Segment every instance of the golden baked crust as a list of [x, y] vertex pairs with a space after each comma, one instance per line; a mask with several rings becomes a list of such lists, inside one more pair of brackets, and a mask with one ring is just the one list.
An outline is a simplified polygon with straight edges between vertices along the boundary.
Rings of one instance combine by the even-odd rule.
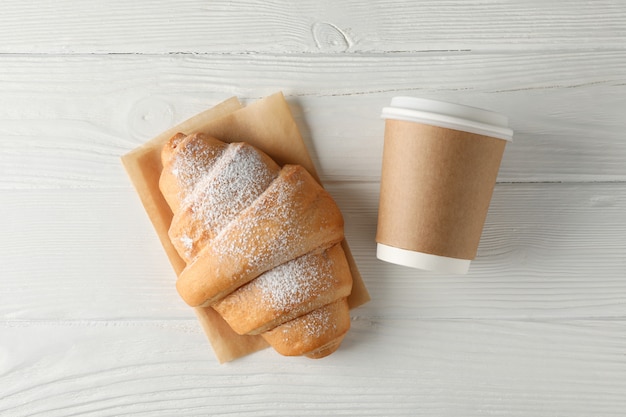
[[337, 349], [350, 327], [349, 307], [346, 299], [343, 298], [281, 325], [261, 335], [276, 351], [285, 356], [296, 356], [303, 355], [313, 358], [319, 358], [327, 356]]
[[162, 174], [159, 181], [159, 187], [166, 201], [175, 214], [179, 211], [182, 198], [193, 190], [197, 182], [203, 177], [203, 173], [210, 171], [213, 165], [219, 158], [228, 145], [211, 137], [198, 133], [187, 136], [182, 133], [176, 133], [164, 146], [161, 153], [163, 166]]
[[253, 204], [240, 213], [238, 217], [217, 234], [180, 275], [177, 284], [178, 293], [190, 306], [209, 306], [262, 273], [283, 263], [309, 252], [333, 245], [343, 240], [343, 218], [331, 197], [301, 166], [287, 165], [280, 172], [278, 177]]
[[340, 243], [326, 250], [310, 252], [302, 256], [282, 264], [266, 272], [213, 305], [215, 309], [238, 334], [259, 334], [332, 302], [338, 298], [347, 297], [351, 291], [352, 282], [348, 264]]
[[286, 165], [282, 168], [261, 151], [244, 143], [227, 144], [202, 134], [189, 135], [177, 134], [164, 146], [162, 153], [163, 169], [159, 183], [161, 191], [174, 214], [169, 233], [170, 239], [187, 265], [179, 276], [176, 286], [181, 297], [191, 306], [213, 306], [225, 319], [235, 331], [241, 334], [260, 334], [282, 354], [322, 357], [335, 351], [349, 327], [350, 321], [346, 297], [351, 293], [352, 281], [350, 269], [340, 243], [343, 239], [343, 218], [334, 200], [305, 169], [297, 165]]

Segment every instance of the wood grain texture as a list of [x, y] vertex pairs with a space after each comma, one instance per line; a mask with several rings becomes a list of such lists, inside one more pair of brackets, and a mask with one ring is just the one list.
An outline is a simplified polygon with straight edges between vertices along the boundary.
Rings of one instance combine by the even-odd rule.
[[248, 102], [283, 89], [324, 181], [359, 180], [377, 181], [380, 175], [383, 129], [380, 112], [393, 96], [408, 94], [463, 103], [507, 113], [516, 137], [505, 153], [499, 181], [623, 181], [626, 177], [626, 143], [622, 134], [626, 129], [626, 52], [587, 52], [583, 53], [495, 54], [437, 54], [396, 56], [322, 57], [305, 55], [271, 56], [50, 56], [3, 56], [0, 68], [0, 93], [9, 105], [0, 107], [0, 189], [34, 188], [126, 186], [127, 181], [118, 157], [169, 127], [235, 94]]
[[[384, 263], [375, 258], [375, 235], [378, 195], [378, 183], [337, 183], [326, 186], [337, 200], [345, 216], [348, 241], [373, 300], [357, 313], [372, 317], [455, 319], [460, 318], [530, 319], [579, 318], [626, 318], [626, 186], [622, 184], [505, 184], [497, 186], [478, 254], [467, 276], [438, 275]], [[64, 189], [31, 191], [27, 190], [4, 191], [0, 214], [0, 245], [3, 279], [0, 283], [0, 318], [7, 320], [92, 320], [149, 318], [160, 319], [188, 318], [193, 315], [174, 290], [174, 275], [133, 189], [103, 190]]]
[[[295, 415], [466, 416], [623, 416], [626, 409], [626, 151], [626, 2], [618, 0], [548, 2], [541, 0], [394, 1], [384, 0], [331, 2], [327, 0], [146, 1], [3, 0], [0, 5], [0, 311], [0, 416], [291, 416]], [[338, 352], [322, 361], [282, 358], [269, 349], [220, 367], [194, 316], [175, 293], [172, 271], [118, 157], [174, 124], [235, 94], [248, 102], [283, 89], [324, 182], [343, 210], [348, 239], [373, 300], [352, 313], [352, 329]], [[508, 114], [516, 139], [507, 148], [478, 254], [467, 276], [437, 275], [384, 263], [374, 258], [375, 234], [383, 127], [379, 112], [395, 95], [413, 95], [482, 107]]]
[[549, 50], [562, 49], [577, 50], [594, 48], [623, 50], [626, 33], [626, 6], [620, 0], [551, 2], [538, 0], [517, 2], [503, 0], [491, 1], [435, 1], [395, 2], [380, 0], [364, 2], [353, 0], [342, 2], [306, 0], [295, 3], [287, 0], [251, 0], [238, 2], [191, 0], [173, 2], [135, 1], [86, 2], [45, 0], [31, 3], [15, 0], [4, 0], [0, 8], [0, 53], [213, 53], [267, 52], [272, 53], [410, 52], [441, 50]]
[[13, 342], [9, 345], [0, 345], [0, 415], [15, 417], [38, 416], [196, 416], [206, 415], [271, 416], [356, 415], [441, 416], [527, 415], [540, 416], [620, 416], [626, 406], [626, 366], [623, 356], [626, 345], [626, 321], [567, 320], [548, 322], [493, 320], [487, 321], [444, 320], [365, 319], [353, 319], [352, 329], [340, 350], [330, 357], [317, 361], [301, 358], [283, 359], [269, 349], [224, 366], [214, 362], [195, 321], [35, 322], [0, 324], [0, 336]]

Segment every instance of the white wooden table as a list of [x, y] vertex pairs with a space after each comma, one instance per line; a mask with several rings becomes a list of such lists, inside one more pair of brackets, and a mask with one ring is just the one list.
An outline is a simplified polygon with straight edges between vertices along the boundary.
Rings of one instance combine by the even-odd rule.
[[[355, 1], [137, 1], [2, 0], [0, 11], [0, 416], [173, 416], [228, 415], [265, 416], [323, 415], [484, 416], [624, 416], [626, 412], [626, 5], [624, 1]], [[284, 91], [325, 183], [345, 213], [348, 239], [373, 300], [352, 313], [352, 329], [339, 352], [322, 361], [281, 357], [269, 350], [219, 366], [192, 313], [174, 292], [174, 275], [118, 157], [172, 125], [233, 95], [248, 103], [279, 90]], [[477, 258], [467, 276], [439, 276], [375, 260], [375, 233], [383, 126], [379, 111], [394, 95], [411, 95], [472, 105], [506, 113], [515, 132], [514, 143], [507, 148]]]

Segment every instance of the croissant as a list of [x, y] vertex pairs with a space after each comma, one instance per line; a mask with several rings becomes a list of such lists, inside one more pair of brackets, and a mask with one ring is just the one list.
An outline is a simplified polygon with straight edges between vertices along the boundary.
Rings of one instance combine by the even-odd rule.
[[164, 146], [161, 154], [163, 166], [159, 187], [173, 214], [168, 236], [186, 265], [175, 286], [182, 299], [191, 306], [213, 307], [238, 334], [260, 335], [280, 354], [291, 356], [304, 355], [315, 359], [327, 356], [338, 348], [350, 326], [348, 300], [352, 287], [352, 275], [340, 242], [344, 239], [342, 215], [333, 199], [305, 169], [298, 165], [278, 166], [268, 155], [246, 143], [225, 143], [202, 133], [188, 135], [177, 133]]

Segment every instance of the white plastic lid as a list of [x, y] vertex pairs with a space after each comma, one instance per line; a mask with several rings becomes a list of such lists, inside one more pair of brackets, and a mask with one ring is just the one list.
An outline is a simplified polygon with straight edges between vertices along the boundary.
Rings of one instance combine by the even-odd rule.
[[377, 243], [377, 258], [384, 261], [410, 267], [432, 271], [443, 273], [458, 274], [467, 274], [470, 266], [471, 260], [460, 259], [413, 251], [394, 247], [379, 243]]
[[478, 134], [511, 141], [514, 131], [508, 127], [508, 118], [502, 114], [473, 107], [434, 100], [411, 97], [400, 96], [392, 98], [391, 105], [383, 108], [381, 118], [408, 121]]

